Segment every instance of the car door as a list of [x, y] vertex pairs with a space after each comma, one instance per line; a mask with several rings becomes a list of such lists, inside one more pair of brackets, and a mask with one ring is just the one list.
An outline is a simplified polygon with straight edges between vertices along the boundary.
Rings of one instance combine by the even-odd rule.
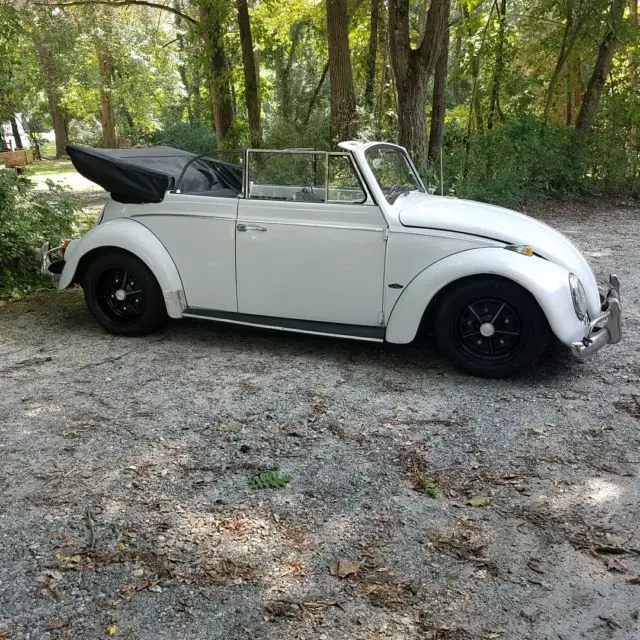
[[381, 324], [382, 317], [386, 222], [380, 210], [369, 198], [349, 154], [332, 154], [313, 152], [279, 152], [249, 151], [248, 156], [247, 198], [240, 200], [236, 228], [236, 264], [238, 309], [240, 313], [271, 317], [375, 327]]

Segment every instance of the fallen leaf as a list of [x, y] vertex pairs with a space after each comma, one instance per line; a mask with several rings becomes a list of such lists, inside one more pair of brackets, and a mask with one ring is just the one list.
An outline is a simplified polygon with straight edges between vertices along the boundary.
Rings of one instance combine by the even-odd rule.
[[111, 625], [107, 627], [106, 630], [107, 635], [112, 636], [116, 635], [117, 633], [117, 626], [115, 625]]
[[51, 630], [60, 629], [66, 627], [70, 625], [70, 621], [71, 620], [68, 619], [64, 620], [60, 620], [50, 623], [46, 628], [47, 630]]
[[608, 571], [612, 572], [623, 573], [627, 573], [628, 570], [626, 566], [621, 563], [620, 561], [615, 558], [610, 558], [605, 561], [605, 565]]
[[366, 584], [363, 588], [361, 593], [365, 596], [370, 594], [377, 590], [378, 589], [378, 585], [374, 584]]
[[347, 559], [341, 559], [337, 564], [331, 567], [331, 574], [340, 578], [345, 578], [352, 575], [356, 575], [358, 572], [360, 567], [359, 564], [353, 562]]
[[160, 593], [162, 592], [162, 588], [157, 584], [156, 584], [148, 587], [148, 590], [156, 593]]
[[632, 584], [636, 585], [640, 585], [640, 575], [637, 576], [628, 580], [629, 583]]
[[61, 572], [56, 570], [45, 570], [47, 571], [43, 572], [52, 578], [57, 581], [62, 581], [63, 577]]
[[480, 495], [474, 495], [465, 501], [464, 504], [475, 507], [484, 507], [489, 505], [490, 501], [488, 497]]

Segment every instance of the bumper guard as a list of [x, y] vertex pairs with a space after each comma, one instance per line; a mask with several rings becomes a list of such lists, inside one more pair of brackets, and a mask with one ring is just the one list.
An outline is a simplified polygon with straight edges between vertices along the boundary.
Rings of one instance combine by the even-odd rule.
[[41, 246], [41, 271], [42, 275], [52, 277], [61, 273], [64, 267], [65, 262], [63, 256], [63, 249], [65, 245], [53, 248], [50, 247], [50, 243], [47, 242]]
[[603, 300], [601, 309], [602, 314], [589, 323], [587, 334], [581, 342], [571, 344], [571, 350], [575, 356], [581, 359], [586, 358], [608, 344], [616, 344], [621, 340], [622, 334], [621, 308], [620, 301], [620, 283], [618, 277], [612, 273], [609, 283], [609, 289], [606, 295], [602, 296]]

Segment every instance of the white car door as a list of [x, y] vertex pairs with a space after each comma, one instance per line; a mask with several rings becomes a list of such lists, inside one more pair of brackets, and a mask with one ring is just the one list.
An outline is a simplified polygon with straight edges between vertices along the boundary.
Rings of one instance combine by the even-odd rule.
[[253, 152], [249, 153], [248, 198], [240, 200], [236, 228], [236, 257], [238, 312], [243, 314], [370, 327], [380, 326], [382, 318], [386, 223], [380, 209], [370, 201], [348, 154], [332, 154], [304, 152]]

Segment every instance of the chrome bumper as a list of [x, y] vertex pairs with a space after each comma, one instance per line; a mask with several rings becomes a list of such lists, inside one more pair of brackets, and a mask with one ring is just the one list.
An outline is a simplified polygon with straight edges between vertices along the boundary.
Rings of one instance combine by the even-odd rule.
[[602, 296], [603, 300], [601, 309], [602, 313], [599, 317], [590, 322], [586, 336], [581, 342], [571, 344], [571, 350], [575, 356], [582, 359], [597, 351], [606, 345], [618, 343], [621, 339], [622, 335], [621, 309], [619, 292], [620, 286], [618, 277], [612, 274], [610, 278], [609, 289], [606, 295]]
[[43, 276], [48, 276], [52, 277], [61, 273], [64, 266], [64, 260], [62, 255], [63, 245], [52, 249], [47, 241], [41, 248], [41, 272]]

